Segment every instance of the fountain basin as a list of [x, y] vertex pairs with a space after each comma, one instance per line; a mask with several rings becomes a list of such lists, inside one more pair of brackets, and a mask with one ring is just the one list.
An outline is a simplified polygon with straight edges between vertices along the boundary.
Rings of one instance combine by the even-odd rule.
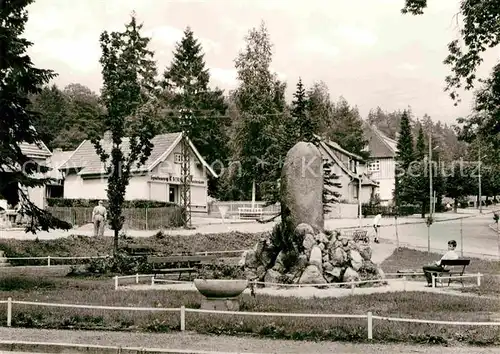
[[208, 298], [220, 299], [223, 298], [234, 298], [238, 296], [247, 288], [248, 284], [248, 280], [236, 279], [195, 279], [194, 284], [198, 291], [203, 295]]

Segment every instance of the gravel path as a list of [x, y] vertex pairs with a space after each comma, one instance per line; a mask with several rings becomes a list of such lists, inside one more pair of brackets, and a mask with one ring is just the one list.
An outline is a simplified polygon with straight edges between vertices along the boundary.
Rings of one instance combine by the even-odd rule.
[[313, 342], [276, 340], [244, 337], [212, 336], [189, 333], [159, 333], [155, 334], [147, 333], [114, 332], [94, 331], [44, 330], [11, 328], [0, 328], [0, 338], [5, 341], [19, 341], [63, 343], [133, 347], [200, 350], [216, 352], [263, 353], [330, 353], [334, 352], [341, 353], [429, 353], [433, 354], [444, 353], [462, 354], [471, 353], [498, 353], [498, 348], [456, 347], [391, 344], [358, 344], [331, 342]]

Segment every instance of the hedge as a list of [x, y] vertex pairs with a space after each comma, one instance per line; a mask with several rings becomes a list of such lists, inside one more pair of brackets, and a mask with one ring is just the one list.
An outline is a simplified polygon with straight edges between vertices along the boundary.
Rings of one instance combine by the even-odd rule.
[[[55, 198], [47, 198], [47, 203], [49, 207], [83, 207], [87, 208], [96, 206], [100, 199], [77, 199]], [[177, 206], [177, 204], [168, 202], [163, 202], [147, 200], [141, 200], [138, 199], [134, 200], [125, 200], [122, 208], [163, 208], [173, 206]], [[107, 200], [103, 200], [104, 205], [108, 206]]]

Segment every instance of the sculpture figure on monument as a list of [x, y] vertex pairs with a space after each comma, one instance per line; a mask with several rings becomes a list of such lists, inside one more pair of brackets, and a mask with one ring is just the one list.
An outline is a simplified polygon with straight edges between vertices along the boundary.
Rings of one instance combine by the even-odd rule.
[[107, 220], [107, 211], [105, 207], [104, 206], [102, 201], [99, 201], [97, 206], [94, 207], [92, 214], [92, 221], [94, 225], [94, 237], [100, 236], [104, 236], [104, 232], [105, 224]]

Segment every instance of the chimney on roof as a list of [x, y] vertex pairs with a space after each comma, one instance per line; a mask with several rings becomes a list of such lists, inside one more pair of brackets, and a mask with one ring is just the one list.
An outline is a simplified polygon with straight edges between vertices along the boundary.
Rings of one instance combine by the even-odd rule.
[[112, 134], [110, 130], [109, 130], [105, 131], [105, 132], [103, 136], [103, 140], [109, 142], [113, 141], [112, 140]]

